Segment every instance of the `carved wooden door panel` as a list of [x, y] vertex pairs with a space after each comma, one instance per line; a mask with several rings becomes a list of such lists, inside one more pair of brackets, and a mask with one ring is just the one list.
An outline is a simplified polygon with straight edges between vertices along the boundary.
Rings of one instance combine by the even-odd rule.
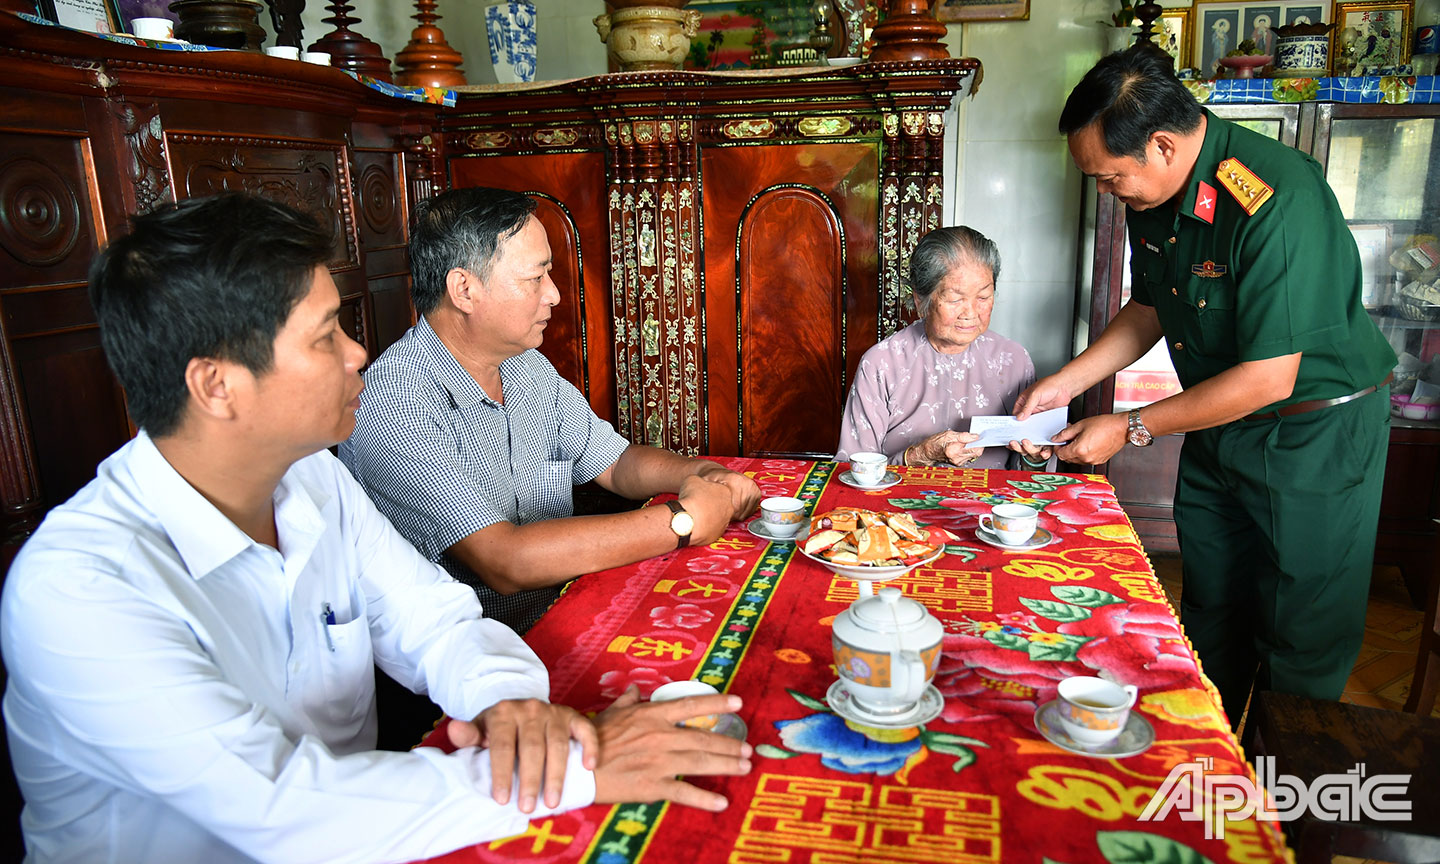
[[86, 288], [89, 260], [106, 240], [94, 154], [81, 100], [6, 93], [7, 124], [16, 130], [0, 133], [0, 321], [0, 447], [6, 471], [0, 482], [0, 500], [7, 530], [26, 530], [43, 510], [65, 500], [94, 476], [94, 465], [128, 439], [130, 429], [120, 390], [104, 359]]
[[703, 155], [709, 430], [708, 452], [723, 454], [833, 454], [837, 443], [841, 407], [859, 355], [875, 341], [877, 306], [876, 197], [879, 145], [873, 139], [839, 143], [778, 144], [707, 148]]

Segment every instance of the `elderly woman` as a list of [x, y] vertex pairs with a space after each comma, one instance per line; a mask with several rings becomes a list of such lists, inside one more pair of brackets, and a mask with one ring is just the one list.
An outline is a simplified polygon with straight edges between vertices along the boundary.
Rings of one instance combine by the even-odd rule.
[[1014, 467], [1039, 468], [1045, 465], [1052, 449], [1013, 443], [1014, 455], [1001, 448], [967, 448], [979, 436], [968, 431], [970, 417], [1011, 413], [1018, 394], [1036, 380], [1033, 364], [1026, 350], [1018, 343], [988, 330], [1001, 263], [995, 243], [969, 227], [938, 228], [921, 239], [910, 258], [910, 288], [920, 320], [870, 348], [863, 356], [843, 416], [837, 460], [845, 461], [856, 451], [885, 452], [892, 464], [921, 465], [941, 463], [996, 468]]

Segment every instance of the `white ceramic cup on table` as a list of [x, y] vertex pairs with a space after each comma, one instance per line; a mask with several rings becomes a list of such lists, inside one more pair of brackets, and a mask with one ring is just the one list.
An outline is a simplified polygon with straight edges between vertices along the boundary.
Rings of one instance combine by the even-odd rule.
[[877, 485], [883, 481], [888, 469], [888, 459], [884, 453], [868, 451], [864, 451], [851, 454], [850, 458], [851, 466], [850, 474], [856, 483], [863, 485]]
[[332, 57], [329, 52], [307, 51], [300, 57], [304, 62], [316, 65], [330, 66], [332, 62]]
[[1134, 685], [1121, 685], [1093, 676], [1074, 676], [1062, 680], [1058, 686], [1058, 705], [1060, 722], [1066, 733], [1079, 744], [1090, 746], [1105, 745], [1118, 737], [1124, 729], [1131, 709], [1139, 693]]
[[174, 24], [170, 19], [155, 17], [138, 17], [131, 20], [132, 35], [140, 39], [165, 41], [174, 40]]
[[761, 503], [761, 521], [767, 531], [775, 537], [789, 537], [797, 533], [804, 522], [804, 502], [797, 498], [786, 496], [776, 496], [763, 499]]
[[1038, 522], [1038, 511], [1026, 505], [1012, 503], [993, 506], [989, 514], [982, 514], [979, 518], [980, 526], [998, 538], [1002, 543], [1013, 546], [1024, 544], [1034, 536]]
[[290, 46], [270, 46], [263, 49], [265, 54], [274, 57], [291, 60], [299, 60], [300, 55], [300, 51], [298, 47]]

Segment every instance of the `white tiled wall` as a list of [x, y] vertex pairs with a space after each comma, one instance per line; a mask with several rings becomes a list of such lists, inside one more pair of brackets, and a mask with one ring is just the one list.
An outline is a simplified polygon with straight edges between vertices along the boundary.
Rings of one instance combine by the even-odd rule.
[[1029, 21], [971, 23], [964, 25], [958, 51], [952, 44], [951, 54], [977, 57], [984, 66], [984, 79], [977, 95], [959, 105], [957, 124], [957, 168], [950, 224], [968, 224], [996, 241], [1003, 263], [991, 328], [1021, 342], [1030, 351], [1040, 376], [1053, 371], [1070, 358], [1075, 297], [1081, 178], [1071, 162], [1064, 137], [1055, 130], [1067, 93], [1102, 54], [1101, 20], [1107, 20], [1114, 0], [1032, 0]]

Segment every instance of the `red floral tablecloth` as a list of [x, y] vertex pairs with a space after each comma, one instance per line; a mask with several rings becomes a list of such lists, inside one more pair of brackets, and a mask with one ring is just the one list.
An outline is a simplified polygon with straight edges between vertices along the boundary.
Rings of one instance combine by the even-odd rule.
[[[823, 701], [834, 675], [830, 622], [858, 596], [855, 582], [833, 575], [786, 544], [768, 544], [735, 522], [717, 542], [577, 579], [526, 638], [551, 671], [552, 699], [591, 713], [602, 709], [633, 682], [646, 694], [666, 681], [694, 678], [742, 696], [756, 766], [748, 777], [696, 780], [729, 796], [731, 807], [719, 815], [661, 804], [601, 805], [533, 821], [525, 834], [454, 852], [436, 861], [455, 862], [516, 860], [599, 864], [911, 862], [1262, 862], [1289, 858], [1275, 822], [1227, 821], [1222, 838], [1207, 839], [1204, 822], [1180, 818], [1178, 809], [1159, 822], [1137, 819], [1174, 766], [1205, 758], [1212, 773], [1252, 775], [1112, 488], [1099, 476], [901, 467], [902, 481], [888, 490], [859, 490], [839, 483], [836, 463], [738, 458], [718, 460], [755, 478], [766, 495], [795, 494], [815, 513], [841, 505], [910, 511], [919, 522], [945, 526], [961, 538], [938, 560], [892, 582], [943, 622], [946, 633], [936, 685], [946, 700], [941, 717], [914, 730], [856, 731]], [[1151, 748], [1127, 759], [1099, 759], [1073, 754], [1046, 742], [1033, 725], [1037, 707], [1054, 698], [1060, 678], [1100, 673], [1141, 690], [1136, 708], [1157, 733]], [[1007, 500], [1033, 505], [1058, 542], [1032, 551], [1011, 553], [976, 539], [976, 516]]]

